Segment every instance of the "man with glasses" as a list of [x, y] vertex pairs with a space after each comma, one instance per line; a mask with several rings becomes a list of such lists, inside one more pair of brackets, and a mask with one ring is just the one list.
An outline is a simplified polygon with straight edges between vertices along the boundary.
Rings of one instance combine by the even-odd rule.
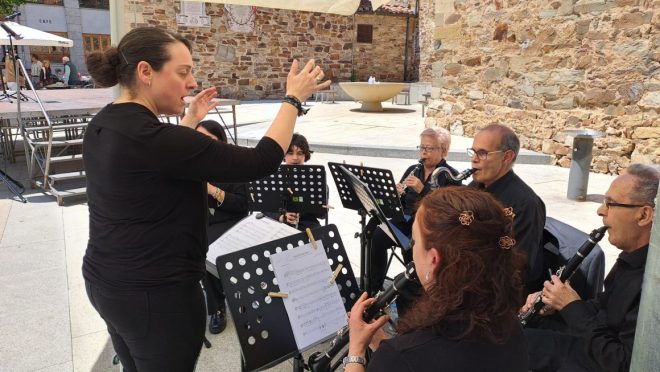
[[493, 195], [497, 200], [501, 202], [513, 218], [513, 228], [517, 247], [527, 254], [527, 269], [524, 280], [525, 294], [538, 290], [542, 285], [545, 274], [542, 250], [543, 231], [546, 217], [545, 206], [543, 202], [525, 182], [516, 175], [512, 169], [518, 154], [520, 147], [519, 139], [510, 128], [497, 124], [491, 124], [480, 130], [474, 137], [472, 147], [466, 150], [471, 159], [472, 167], [476, 170], [472, 177], [473, 181], [469, 186], [483, 189]]
[[605, 200], [597, 211], [607, 229], [609, 242], [622, 251], [605, 280], [605, 290], [592, 300], [581, 300], [578, 294], [571, 288], [570, 283], [561, 283], [556, 276], [545, 282], [542, 291], [529, 296], [528, 300], [522, 311], [528, 310], [534, 298], [541, 292], [543, 303], [547, 305], [539, 314], [546, 315], [558, 311], [568, 327], [568, 332], [562, 333], [548, 330], [530, 329], [525, 330], [528, 341], [530, 368], [537, 371], [627, 371], [630, 366], [643, 278], [651, 232], [655, 205], [654, 200], [658, 191], [660, 172], [657, 166], [634, 164], [614, 180], [605, 195]]

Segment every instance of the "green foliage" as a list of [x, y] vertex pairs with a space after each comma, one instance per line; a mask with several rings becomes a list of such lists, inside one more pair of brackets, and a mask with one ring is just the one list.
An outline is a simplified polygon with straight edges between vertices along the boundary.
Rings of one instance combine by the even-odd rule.
[[4, 18], [4, 16], [11, 14], [19, 6], [25, 3], [27, 1], [25, 0], [0, 0], [0, 17]]

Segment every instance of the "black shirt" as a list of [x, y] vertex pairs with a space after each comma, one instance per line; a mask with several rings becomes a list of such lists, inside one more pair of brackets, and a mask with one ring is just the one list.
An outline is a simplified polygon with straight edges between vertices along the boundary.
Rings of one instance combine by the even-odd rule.
[[526, 344], [521, 329], [517, 328], [509, 339], [502, 344], [461, 340], [455, 340], [426, 330], [412, 332], [383, 341], [368, 364], [368, 371], [425, 372], [488, 372], [528, 372], [528, 367]]
[[208, 247], [206, 234], [207, 214], [206, 181], [211, 180], [227, 182], [242, 182], [261, 178], [275, 171], [284, 155], [281, 147], [272, 139], [265, 137], [253, 148], [241, 148], [216, 141], [189, 128], [161, 123], [155, 115], [144, 106], [133, 103], [109, 104], [99, 112], [90, 123], [85, 135], [83, 150], [86, 173], [90, 224], [90, 233], [87, 250], [83, 260], [83, 274], [86, 280], [98, 286], [109, 288], [141, 290], [201, 279], [205, 271], [205, 257]]
[[[414, 216], [417, 209], [417, 205], [418, 201], [431, 191], [431, 173], [425, 180], [423, 165], [416, 169], [419, 164], [416, 164], [409, 167], [404, 173], [400, 181], [401, 184], [413, 171], [413, 175], [422, 181], [424, 185], [422, 190], [419, 194], [411, 187], [407, 187], [401, 197], [401, 201], [403, 209], [405, 215]], [[441, 172], [437, 179], [438, 187], [442, 187], [454, 185], [461, 185], [461, 181], [455, 181], [449, 177], [445, 172]], [[435, 168], [444, 167], [449, 169], [451, 173], [455, 176], [459, 173], [457, 170], [447, 164], [446, 160], [442, 159], [436, 166]]]
[[544, 265], [542, 249], [543, 232], [546, 216], [545, 206], [543, 202], [527, 184], [523, 181], [511, 170], [488, 187], [473, 181], [469, 186], [483, 189], [491, 194], [506, 208], [511, 208], [514, 215], [513, 228], [517, 247], [527, 254], [527, 269], [524, 282], [526, 294], [536, 292], [542, 288], [543, 279], [549, 275], [544, 272]]
[[622, 252], [605, 280], [605, 290], [592, 300], [581, 300], [572, 302], [565, 306], [560, 313], [573, 332], [584, 337], [587, 355], [597, 364], [600, 371], [628, 371], [630, 366], [637, 319], [639, 309], [643, 279], [648, 249], [648, 245], [629, 253]]
[[208, 241], [209, 245], [223, 234], [239, 221], [248, 215], [247, 185], [243, 183], [222, 183], [212, 182], [212, 185], [221, 189], [225, 192], [223, 202], [219, 203], [212, 195], [207, 195], [208, 203], [208, 212], [209, 210], [208, 221], [209, 225], [207, 231]]

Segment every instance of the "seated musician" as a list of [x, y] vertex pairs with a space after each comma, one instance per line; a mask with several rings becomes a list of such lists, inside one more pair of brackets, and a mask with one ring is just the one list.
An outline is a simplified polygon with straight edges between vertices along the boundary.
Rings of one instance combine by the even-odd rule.
[[[431, 175], [436, 168], [441, 167], [447, 168], [455, 175], [459, 173], [444, 160], [448, 153], [451, 141], [451, 136], [448, 131], [442, 128], [427, 128], [420, 133], [419, 155], [424, 165], [416, 164], [412, 165], [406, 170], [397, 187], [404, 213], [403, 219], [393, 219], [392, 223], [404, 234], [410, 238], [417, 202], [431, 191]], [[371, 220], [367, 229], [367, 234], [373, 231], [370, 242], [370, 251], [369, 285], [368, 292], [373, 295], [381, 289], [386, 275], [387, 255], [387, 249], [395, 243], [379, 228], [375, 227], [376, 219]], [[460, 181], [454, 181], [442, 171], [437, 180], [439, 188], [450, 185], [461, 185]], [[404, 263], [412, 261], [412, 250], [403, 250]], [[404, 308], [399, 310], [405, 312]]]
[[[379, 344], [368, 365], [368, 371], [462, 372], [467, 371], [527, 372], [527, 363], [525, 340], [517, 316], [519, 299], [522, 294], [522, 277], [525, 260], [512, 238], [512, 219], [505, 214], [504, 207], [488, 193], [470, 188], [448, 187], [434, 191], [421, 200], [413, 227], [411, 244], [417, 275], [423, 288], [423, 293], [410, 311], [401, 317], [397, 329], [398, 335]], [[351, 310], [349, 322], [350, 336], [348, 355], [345, 371], [363, 371], [365, 367], [362, 359], [374, 335], [388, 320], [383, 316], [368, 325], [362, 318], [363, 311], [373, 303], [374, 299], [366, 299], [366, 293], [360, 297]]]
[[[209, 245], [216, 240], [248, 214], [247, 191], [245, 184], [237, 184], [212, 182], [207, 184], [208, 204], [208, 218], [207, 237]], [[221, 333], [226, 327], [225, 295], [220, 280], [207, 271], [203, 280], [207, 302], [207, 312], [210, 316], [209, 331], [213, 334]], [[226, 143], [227, 139], [225, 131], [218, 122], [211, 120], [206, 120], [199, 123], [196, 130], [216, 140]]]
[[[302, 165], [309, 161], [313, 152], [310, 149], [307, 139], [302, 135], [294, 132], [291, 143], [284, 157], [284, 163], [288, 165]], [[314, 228], [321, 225], [318, 219], [323, 216], [317, 216], [311, 213], [307, 213], [285, 212], [284, 214], [270, 213], [264, 213], [272, 218], [277, 219], [281, 222], [284, 222], [297, 228], [301, 231], [305, 231], [308, 228]]]
[[529, 347], [530, 369], [537, 371], [628, 371], [630, 366], [643, 280], [654, 215], [654, 202], [660, 179], [660, 171], [657, 167], [639, 164], [634, 164], [612, 182], [603, 202], [597, 211], [607, 229], [609, 242], [622, 251], [605, 280], [605, 290], [591, 300], [581, 300], [569, 283], [562, 283], [557, 276], [552, 276], [551, 280], [545, 282], [542, 291], [530, 295], [526, 305], [520, 310], [526, 312], [539, 294], [546, 307], [540, 310], [540, 315], [547, 315], [558, 311], [570, 329], [566, 333], [539, 329], [525, 329]]

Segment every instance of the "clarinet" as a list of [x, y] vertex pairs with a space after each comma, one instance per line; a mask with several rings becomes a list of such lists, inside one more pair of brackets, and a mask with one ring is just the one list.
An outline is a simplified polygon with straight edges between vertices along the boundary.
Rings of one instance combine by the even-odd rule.
[[[590, 233], [587, 241], [581, 246], [573, 257], [563, 266], [558, 269], [555, 275], [559, 277], [560, 281], [563, 283], [570, 279], [577, 271], [585, 257], [586, 257], [603, 237], [607, 229], [606, 225], [594, 230]], [[534, 300], [533, 304], [527, 312], [521, 313], [518, 316], [521, 324], [524, 328], [540, 309], [544, 306], [541, 294], [539, 294]]]
[[[406, 178], [411, 177], [409, 176], [414, 176], [415, 173], [419, 171], [423, 170], [423, 168], [425, 160], [423, 159], [419, 159], [418, 162], [418, 164], [416, 164], [415, 168], [413, 168]], [[409, 186], [404, 184], [404, 192], [408, 187]]]
[[[368, 322], [385, 314], [385, 309], [397, 298], [399, 293], [411, 282], [417, 280], [414, 262], [410, 262], [406, 267], [406, 270], [395, 277], [391, 286], [376, 295], [374, 303], [363, 312], [363, 319]], [[336, 366], [332, 369], [330, 363], [349, 342], [349, 330], [347, 325], [338, 331], [337, 335], [332, 341], [330, 345], [330, 349], [324, 353], [320, 352], [316, 352], [309, 357], [308, 364], [309, 368], [314, 372], [326, 372], [335, 370]]]
[[438, 188], [438, 178], [440, 175], [440, 173], [444, 173], [454, 181], [462, 181], [466, 179], [474, 173], [477, 169], [471, 168], [467, 169], [461, 172], [456, 176], [453, 175], [449, 168], [445, 167], [439, 167], [433, 171], [431, 175], [431, 188], [434, 189]]

